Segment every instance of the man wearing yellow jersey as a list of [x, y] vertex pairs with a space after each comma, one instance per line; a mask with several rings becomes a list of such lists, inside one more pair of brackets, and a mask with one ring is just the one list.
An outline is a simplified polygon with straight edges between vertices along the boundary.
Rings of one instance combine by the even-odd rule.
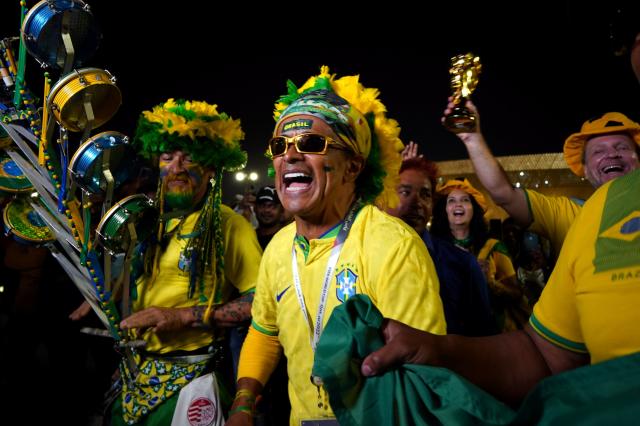
[[335, 79], [324, 66], [320, 75], [312, 78], [299, 91], [290, 83], [290, 91], [276, 106], [277, 124], [269, 146], [276, 175], [276, 190], [285, 209], [293, 213], [295, 221], [276, 234], [267, 248], [261, 264], [252, 313], [252, 325], [242, 350], [238, 378], [238, 390], [227, 425], [251, 424], [254, 401], [267, 380], [283, 348], [287, 360], [291, 406], [290, 425], [321, 424], [337, 424], [326, 393], [320, 384], [310, 379], [316, 344], [333, 309], [356, 294], [367, 294], [384, 315], [437, 334], [444, 334], [446, 328], [435, 269], [424, 244], [416, 233], [404, 223], [387, 215], [371, 204], [374, 200], [383, 206], [394, 197], [402, 147], [396, 122], [385, 117], [385, 106], [377, 99], [377, 90], [363, 88], [356, 75]]
[[[550, 240], [556, 254], [559, 252], [567, 232], [581, 208], [581, 202], [564, 196], [547, 196], [532, 190], [514, 188], [500, 165], [492, 154], [481, 132], [479, 120], [477, 120], [477, 131], [473, 133], [460, 133], [456, 135], [464, 142], [478, 178], [496, 203], [507, 211], [517, 224]], [[569, 167], [577, 176], [585, 178], [596, 188], [611, 180], [624, 175], [640, 167], [640, 125], [619, 112], [610, 112], [597, 119], [586, 121], [579, 132], [568, 137], [564, 145], [564, 157]], [[477, 115], [477, 108], [468, 100], [466, 106]], [[450, 103], [445, 111], [445, 117], [450, 111], [454, 104]]]
[[217, 111], [217, 106], [197, 101], [169, 101], [142, 113], [133, 143], [146, 156], [158, 158], [160, 173], [158, 200], [161, 216], [156, 240], [145, 242], [133, 272], [137, 279], [132, 306], [134, 313], [120, 323], [121, 328], [132, 330], [132, 337], [144, 338], [146, 345], [136, 358], [137, 374], [122, 366], [123, 389], [112, 410], [112, 424], [188, 424], [194, 416], [213, 425], [222, 424], [223, 420], [217, 398], [215, 376], [207, 374], [214, 366], [213, 343], [222, 336], [220, 328], [236, 326], [250, 319], [250, 311], [261, 253], [254, 230], [245, 219], [220, 203], [221, 176], [224, 168], [241, 166], [247, 159], [238, 142], [244, 137], [239, 122]]
[[[637, 308], [640, 303], [640, 199], [637, 195], [640, 187], [640, 169], [604, 185], [587, 201], [568, 234], [555, 269], [536, 306], [529, 325], [525, 329], [496, 336], [472, 339], [459, 336], [437, 336], [412, 329], [392, 320], [385, 326], [384, 335], [388, 344], [363, 360], [362, 373], [368, 376], [377, 374], [397, 363], [411, 363], [443, 366], [460, 374], [496, 396], [510, 403], [516, 403], [542, 378], [589, 364], [594, 364], [635, 353], [640, 351], [640, 337], [635, 326], [640, 320], [640, 312]], [[602, 384], [607, 383], [605, 375]], [[601, 396], [606, 397], [606, 390]]]

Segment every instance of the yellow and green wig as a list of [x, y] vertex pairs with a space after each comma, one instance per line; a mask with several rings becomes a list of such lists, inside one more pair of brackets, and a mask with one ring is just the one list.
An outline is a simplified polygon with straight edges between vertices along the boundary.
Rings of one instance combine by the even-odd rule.
[[247, 153], [241, 149], [240, 141], [245, 137], [240, 125], [240, 120], [234, 120], [226, 114], [217, 110], [217, 105], [213, 105], [200, 101], [190, 101], [169, 99], [166, 103], [155, 106], [151, 111], [144, 111], [139, 119], [133, 142], [134, 147], [144, 156], [148, 158], [155, 155], [176, 150], [182, 150], [189, 153], [194, 161], [205, 167], [215, 167], [218, 173], [222, 169], [231, 170], [243, 167], [247, 162]]
[[307, 114], [320, 118], [330, 126], [342, 142], [356, 154], [365, 158], [365, 167], [356, 181], [356, 193], [365, 203], [375, 203], [379, 208], [396, 207], [398, 200], [396, 191], [401, 163], [402, 142], [399, 137], [400, 129], [397, 121], [386, 117], [386, 107], [378, 98], [380, 90], [373, 88], [366, 88], [359, 82], [359, 76], [346, 76], [336, 79], [336, 75], [330, 75], [328, 66], [322, 66], [320, 74], [311, 78], [298, 89], [292, 81], [287, 81], [288, 93], [280, 98], [275, 106], [274, 117], [277, 121], [276, 128], [285, 119], [294, 115]]

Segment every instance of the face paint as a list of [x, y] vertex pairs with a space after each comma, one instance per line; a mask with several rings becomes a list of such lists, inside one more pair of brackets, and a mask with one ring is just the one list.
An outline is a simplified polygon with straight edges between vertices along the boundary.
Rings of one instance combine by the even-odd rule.
[[193, 204], [194, 192], [192, 191], [184, 192], [173, 191], [165, 193], [165, 210], [181, 210], [190, 208]]
[[164, 190], [165, 207], [168, 209], [187, 209], [193, 207], [199, 200], [202, 190], [205, 171], [200, 165], [191, 161], [190, 157], [176, 159], [169, 157], [160, 159], [160, 176], [163, 182]]

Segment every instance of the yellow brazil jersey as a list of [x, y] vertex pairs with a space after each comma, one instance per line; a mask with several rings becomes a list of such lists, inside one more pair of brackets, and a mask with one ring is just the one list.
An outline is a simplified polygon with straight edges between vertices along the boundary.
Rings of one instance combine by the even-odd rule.
[[577, 352], [589, 352], [592, 364], [635, 352], [640, 351], [640, 336], [637, 325], [640, 321], [640, 169], [628, 175], [614, 180], [602, 187], [589, 199], [568, 234], [555, 269], [534, 310], [530, 323], [541, 336], [562, 347]]
[[485, 274], [489, 285], [497, 280], [498, 282], [516, 275], [516, 273], [506, 247], [501, 241], [495, 239], [489, 238], [483, 247], [479, 252], [477, 257], [479, 262], [484, 262], [485, 260], [488, 264]]
[[581, 207], [577, 202], [567, 197], [561, 196], [547, 196], [532, 190], [524, 190], [533, 223], [527, 228], [532, 232], [536, 233], [544, 237], [550, 241], [556, 255], [560, 252], [564, 240], [568, 231], [576, 217], [580, 213]]
[[[444, 335], [446, 328], [435, 268], [423, 242], [414, 231], [403, 223], [372, 206], [365, 206], [359, 212], [341, 251], [330, 285], [326, 311], [323, 320], [325, 324], [334, 308], [355, 294], [367, 294], [385, 317], [396, 319], [417, 328]], [[318, 408], [318, 389], [310, 380], [313, 358], [311, 343], [312, 332], [302, 313], [296, 294], [291, 267], [293, 243], [296, 231], [295, 223], [282, 229], [271, 241], [262, 260], [252, 311], [254, 328], [265, 334], [277, 335], [286, 355], [289, 380], [289, 392], [292, 408], [291, 424], [299, 424], [299, 420], [332, 417], [330, 409]], [[296, 254], [302, 291], [311, 321], [315, 324], [322, 283], [336, 232], [330, 232], [322, 238], [308, 242], [296, 239]]]
[[[177, 236], [191, 234], [199, 213], [195, 212], [184, 219], [182, 223], [168, 224], [167, 229], [177, 226], [177, 230], [171, 238], [166, 249], [161, 253], [158, 275], [154, 283], [150, 283], [147, 276], [142, 276], [137, 283], [138, 299], [133, 302], [134, 312], [153, 306], [166, 307], [183, 307], [208, 304], [206, 300], [200, 300], [198, 292], [192, 297], [188, 299], [189, 273], [181, 270], [178, 266], [180, 255], [188, 240]], [[252, 290], [255, 286], [262, 251], [258, 243], [255, 232], [247, 220], [234, 212], [227, 206], [221, 205], [222, 230], [224, 245], [224, 270], [225, 280], [222, 290], [222, 301], [227, 301], [234, 287], [241, 293]], [[194, 328], [175, 333], [159, 335], [149, 332], [145, 336], [147, 343], [146, 351], [164, 353], [179, 350], [194, 350], [210, 345], [214, 336], [211, 330]], [[211, 294], [212, 279], [210, 275], [205, 278], [205, 287], [203, 294], [208, 298]]]

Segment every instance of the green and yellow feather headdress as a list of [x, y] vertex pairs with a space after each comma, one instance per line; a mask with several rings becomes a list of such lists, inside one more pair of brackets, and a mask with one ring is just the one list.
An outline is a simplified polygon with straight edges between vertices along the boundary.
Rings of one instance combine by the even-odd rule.
[[234, 120], [226, 114], [217, 110], [217, 105], [213, 105], [200, 101], [189, 101], [169, 99], [166, 103], [155, 106], [151, 111], [144, 111], [139, 119], [133, 143], [136, 148], [146, 157], [179, 149], [188, 152], [194, 160], [203, 166], [231, 170], [243, 167], [247, 160], [247, 155], [240, 145], [240, 141], [245, 137], [240, 125], [240, 120]]

